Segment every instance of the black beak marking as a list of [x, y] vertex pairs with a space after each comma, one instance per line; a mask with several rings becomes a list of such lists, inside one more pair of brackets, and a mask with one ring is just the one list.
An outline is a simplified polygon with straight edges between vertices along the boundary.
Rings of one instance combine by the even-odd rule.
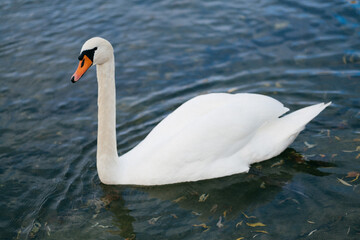
[[95, 48], [87, 50], [85, 50], [80, 54], [78, 58], [80, 61], [83, 60], [84, 55], [88, 56], [88, 57], [93, 63], [93, 60], [94, 54], [97, 49], [97, 47], [95, 47]]

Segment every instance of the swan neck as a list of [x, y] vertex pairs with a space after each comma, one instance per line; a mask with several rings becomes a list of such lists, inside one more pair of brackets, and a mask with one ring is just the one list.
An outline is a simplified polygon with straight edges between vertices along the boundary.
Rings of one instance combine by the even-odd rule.
[[115, 80], [114, 57], [112, 56], [110, 60], [103, 64], [97, 66], [98, 92], [98, 132], [97, 155], [97, 165], [99, 176], [102, 182], [108, 182], [105, 178], [112, 176], [111, 172], [117, 169], [117, 162], [118, 156], [117, 152], [116, 129], [116, 97]]

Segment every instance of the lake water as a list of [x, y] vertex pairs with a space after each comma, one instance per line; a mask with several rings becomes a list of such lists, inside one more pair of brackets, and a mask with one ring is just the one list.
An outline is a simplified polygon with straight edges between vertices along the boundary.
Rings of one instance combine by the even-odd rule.
[[[64, 1], [2, 0], [0, 4], [0, 189], [0, 239], [254, 239], [360, 239], [360, 181], [357, 177], [360, 171], [360, 40], [360, 2], [356, 0], [322, 0], [190, 1]], [[249, 92], [265, 94], [277, 99], [293, 110], [319, 102], [333, 101], [332, 105], [311, 122], [292, 145], [280, 156], [252, 166], [250, 172], [213, 180], [156, 187], [107, 186], [100, 183], [96, 171], [97, 105], [97, 86], [94, 67], [75, 85], [69, 81], [78, 64], [77, 57], [83, 43], [92, 36], [101, 36], [111, 41], [115, 49], [117, 100], [117, 133], [119, 154], [123, 154], [141, 141], [158, 122], [183, 102], [197, 95], [212, 92]]]

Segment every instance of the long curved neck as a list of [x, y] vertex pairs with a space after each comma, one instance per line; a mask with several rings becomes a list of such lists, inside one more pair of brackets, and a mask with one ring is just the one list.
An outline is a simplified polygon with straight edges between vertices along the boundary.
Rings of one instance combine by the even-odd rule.
[[116, 135], [116, 95], [115, 80], [114, 55], [110, 60], [101, 65], [97, 65], [98, 93], [98, 132], [97, 155], [97, 167], [99, 176], [102, 182], [111, 184], [112, 179], [116, 174], [115, 172], [118, 166], [118, 159]]

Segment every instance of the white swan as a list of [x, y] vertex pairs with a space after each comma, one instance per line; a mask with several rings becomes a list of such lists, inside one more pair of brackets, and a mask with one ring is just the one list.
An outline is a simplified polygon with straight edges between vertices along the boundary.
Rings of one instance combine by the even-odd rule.
[[97, 172], [102, 183], [107, 184], [157, 185], [200, 180], [221, 177], [248, 171], [250, 164], [266, 160], [278, 155], [289, 146], [308, 123], [330, 104], [321, 103], [304, 108], [282, 117], [288, 110], [283, 104], [273, 98], [257, 94], [237, 94], [215, 93], [198, 96], [186, 102], [160, 122], [148, 135], [145, 139], [134, 148], [122, 156], [118, 158], [116, 135], [116, 103], [114, 57], [112, 45], [103, 38], [95, 37], [86, 41], [81, 50], [79, 66], [72, 78], [72, 82], [77, 82], [91, 65], [97, 65], [98, 93], [98, 133], [97, 156]]

